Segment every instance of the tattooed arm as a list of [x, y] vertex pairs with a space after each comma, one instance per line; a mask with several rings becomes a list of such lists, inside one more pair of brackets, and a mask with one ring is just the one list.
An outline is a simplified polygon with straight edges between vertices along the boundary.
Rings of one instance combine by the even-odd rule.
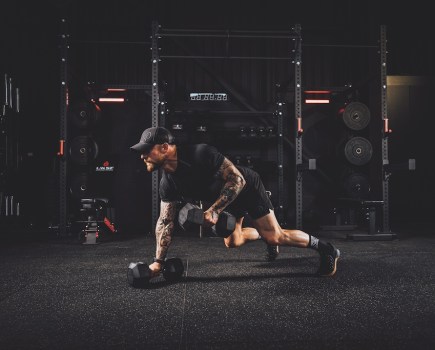
[[216, 224], [219, 214], [232, 202], [233, 202], [242, 190], [246, 183], [246, 182], [243, 176], [233, 163], [229, 159], [225, 158], [219, 170], [219, 175], [226, 181], [221, 191], [220, 195], [207, 211], [204, 212], [204, 216], [205, 222], [211, 225]]
[[[163, 260], [165, 259], [168, 249], [172, 239], [172, 235], [174, 228], [174, 223], [176, 211], [176, 202], [163, 202], [162, 200], [160, 208], [160, 215], [156, 224], [155, 234], [156, 236], [156, 259]], [[159, 273], [163, 265], [158, 262], [153, 262], [149, 267], [155, 275]]]

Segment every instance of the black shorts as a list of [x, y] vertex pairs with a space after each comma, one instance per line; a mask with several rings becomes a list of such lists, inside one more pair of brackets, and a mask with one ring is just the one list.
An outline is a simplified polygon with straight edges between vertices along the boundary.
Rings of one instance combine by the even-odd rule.
[[269, 214], [270, 210], [274, 209], [272, 204], [259, 175], [255, 172], [249, 169], [249, 173], [242, 171], [247, 182], [245, 187], [239, 195], [225, 210], [229, 212], [239, 219], [247, 214], [254, 220]]

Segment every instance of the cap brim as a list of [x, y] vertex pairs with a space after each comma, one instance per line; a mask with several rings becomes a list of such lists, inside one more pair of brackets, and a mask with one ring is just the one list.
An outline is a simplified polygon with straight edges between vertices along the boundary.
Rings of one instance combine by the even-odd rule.
[[130, 147], [130, 149], [136, 152], [144, 153], [148, 152], [152, 149], [154, 145], [152, 144], [144, 143], [140, 142]]

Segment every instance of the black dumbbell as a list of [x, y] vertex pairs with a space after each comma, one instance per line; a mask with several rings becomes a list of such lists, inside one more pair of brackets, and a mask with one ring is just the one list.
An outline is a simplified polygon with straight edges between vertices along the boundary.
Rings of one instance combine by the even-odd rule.
[[[131, 262], [128, 268], [127, 279], [129, 284], [134, 287], [146, 287], [151, 279], [151, 270], [149, 269], [149, 265], [143, 262]], [[184, 266], [182, 260], [178, 258], [170, 258], [165, 260], [162, 269], [162, 274], [165, 280], [169, 282], [173, 282], [181, 279], [184, 272]]]
[[[178, 220], [179, 224], [184, 230], [188, 231], [203, 224], [204, 220], [204, 211], [196, 205], [190, 203], [186, 203], [184, 207], [180, 209]], [[235, 229], [236, 223], [236, 218], [231, 214], [223, 210], [219, 216], [217, 223], [212, 227], [212, 232], [217, 236], [225, 238], [232, 234]]]

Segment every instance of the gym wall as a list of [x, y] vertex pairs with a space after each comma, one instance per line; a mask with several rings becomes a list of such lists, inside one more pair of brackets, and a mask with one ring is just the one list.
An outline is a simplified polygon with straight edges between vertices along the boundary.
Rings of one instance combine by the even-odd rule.
[[[390, 156], [391, 162], [394, 166], [390, 176], [391, 188], [391, 220], [398, 225], [411, 220], [416, 226], [433, 221], [435, 190], [433, 184], [435, 177], [435, 165], [433, 159], [433, 148], [431, 144], [433, 138], [432, 119], [432, 103], [435, 92], [435, 79], [424, 76], [388, 76], [388, 104], [392, 133], [390, 139]], [[408, 159], [416, 159], [416, 171], [408, 171]]]

